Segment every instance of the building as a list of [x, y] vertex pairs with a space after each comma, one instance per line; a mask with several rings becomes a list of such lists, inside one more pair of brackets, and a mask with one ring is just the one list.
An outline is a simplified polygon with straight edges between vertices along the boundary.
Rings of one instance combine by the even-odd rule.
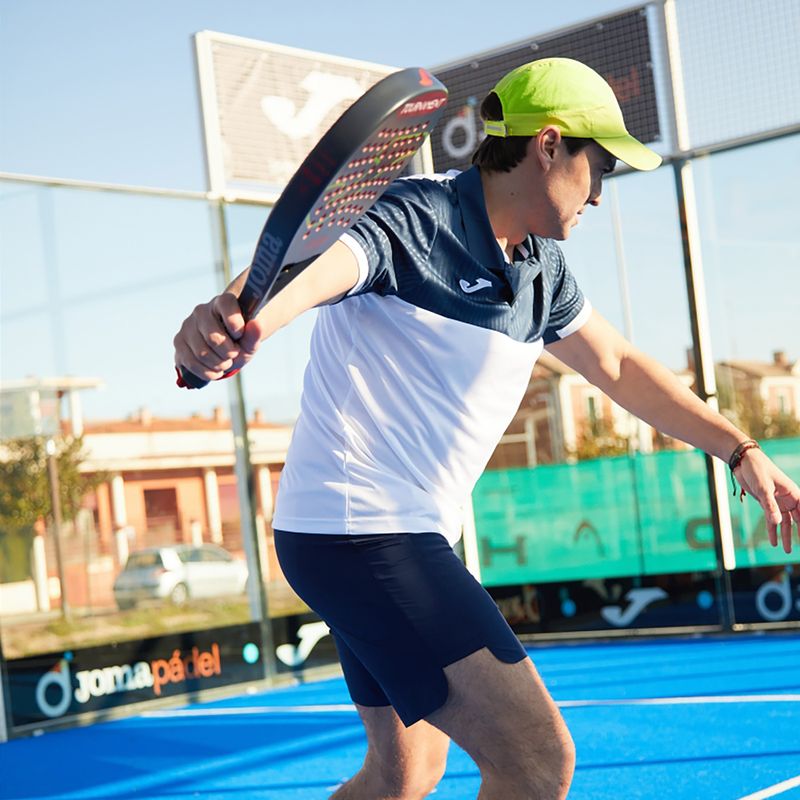
[[774, 351], [772, 362], [733, 360], [720, 362], [718, 366], [720, 383], [728, 386], [741, 406], [762, 409], [763, 413], [771, 417], [784, 416], [800, 420], [800, 360], [790, 361], [784, 350]]
[[[87, 421], [81, 413], [78, 392], [100, 383], [89, 379], [56, 378], [44, 380], [30, 378], [0, 387], [5, 416], [4, 437], [32, 436], [82, 436], [85, 456], [80, 471], [97, 475], [101, 480], [95, 491], [84, 497], [77, 518], [62, 525], [60, 540], [64, 577], [72, 606], [113, 606], [112, 583], [131, 550], [164, 544], [213, 542], [221, 545], [235, 556], [245, 557], [235, 465], [234, 435], [228, 418], [220, 407], [210, 415], [176, 419], [158, 418], [143, 408], [125, 420]], [[254, 470], [257, 532], [263, 544], [262, 570], [267, 578], [281, 576], [270, 538], [273, 500], [291, 435], [291, 426], [269, 423], [258, 410], [248, 422], [250, 455]], [[0, 586], [4, 614], [50, 609], [60, 601], [55, 536], [48, 536], [42, 520], [27, 534], [32, 540], [24, 547], [27, 564], [20, 571], [32, 578]], [[61, 415], [62, 404], [67, 409], [64, 419]]]
[[[687, 447], [683, 443], [658, 434], [653, 428], [637, 419], [620, 407], [578, 373], [545, 350], [538, 359], [519, 409], [488, 465], [489, 470], [576, 461], [586, 441], [593, 440], [607, 447], [617, 446], [624, 449], [629, 446], [640, 452]], [[688, 366], [677, 374], [684, 384], [691, 387], [695, 379], [693, 370]]]

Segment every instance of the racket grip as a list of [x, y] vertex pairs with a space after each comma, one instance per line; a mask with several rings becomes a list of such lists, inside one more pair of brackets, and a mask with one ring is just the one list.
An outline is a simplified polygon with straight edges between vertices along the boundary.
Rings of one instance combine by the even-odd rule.
[[176, 366], [177, 379], [176, 383], [179, 388], [200, 389], [207, 385], [209, 381], [198, 377], [184, 368]]
[[[176, 367], [177, 378], [176, 383], [179, 388], [198, 389], [205, 387], [210, 382], [193, 374], [183, 367]], [[238, 368], [225, 373], [219, 380], [231, 377], [240, 371]]]

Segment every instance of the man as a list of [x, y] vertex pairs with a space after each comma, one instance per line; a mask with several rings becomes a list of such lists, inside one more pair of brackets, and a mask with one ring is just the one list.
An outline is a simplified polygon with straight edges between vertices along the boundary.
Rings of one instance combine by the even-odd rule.
[[209, 303], [197, 307], [175, 338], [176, 363], [207, 379], [217, 379], [252, 358], [260, 341], [310, 307], [321, 306], [314, 332], [301, 409], [281, 481], [274, 522], [278, 552], [287, 580], [332, 628], [349, 688], [367, 731], [368, 749], [363, 768], [332, 795], [336, 800], [425, 798], [443, 774], [450, 737], [466, 750], [481, 768], [481, 800], [566, 797], [574, 766], [574, 748], [566, 726], [533, 666], [486, 592], [467, 572], [450, 547], [460, 534], [461, 508], [522, 399], [535, 360], [544, 346], [620, 404], [661, 430], [733, 463], [740, 485], [762, 505], [773, 546], [779, 523], [785, 550], [790, 550], [792, 517], [800, 525], [800, 489], [730, 422], [711, 410], [664, 368], [628, 344], [584, 299], [555, 241], [566, 239], [586, 207], [599, 205], [602, 180], [619, 158], [637, 169], [655, 169], [661, 158], [628, 134], [611, 88], [590, 68], [568, 59], [546, 59], [520, 67], [501, 80], [482, 106], [487, 136], [476, 153], [473, 168], [454, 177], [398, 180], [370, 212], [245, 326], [236, 301], [247, 273]]

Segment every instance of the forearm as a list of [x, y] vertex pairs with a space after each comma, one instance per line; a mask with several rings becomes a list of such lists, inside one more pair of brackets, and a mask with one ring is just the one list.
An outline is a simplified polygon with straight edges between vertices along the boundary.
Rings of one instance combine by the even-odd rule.
[[585, 377], [619, 405], [665, 434], [678, 438], [726, 461], [739, 443], [749, 437], [700, 399], [668, 369], [636, 348], [622, 336], [597, 312], [593, 312], [589, 320], [580, 330], [558, 342], [548, 345], [548, 350]]
[[632, 348], [621, 358], [618, 376], [606, 377], [598, 382], [601, 389], [618, 404], [663, 433], [691, 444], [708, 453], [727, 461], [738, 444], [749, 437], [698, 397], [670, 371], [642, 352]]
[[[358, 278], [358, 266], [355, 258], [349, 248], [337, 242], [266, 303], [257, 316], [264, 340], [308, 309], [340, 299], [354, 286]], [[245, 284], [249, 271], [249, 267], [233, 280], [225, 290], [238, 298]]]

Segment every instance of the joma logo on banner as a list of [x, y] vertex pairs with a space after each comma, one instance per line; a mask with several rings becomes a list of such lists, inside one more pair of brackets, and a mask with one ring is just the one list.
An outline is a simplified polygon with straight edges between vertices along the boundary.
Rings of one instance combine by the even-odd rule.
[[40, 678], [36, 686], [35, 695], [36, 703], [41, 713], [50, 718], [62, 716], [69, 710], [73, 700], [80, 705], [88, 703], [91, 699], [120, 693], [151, 689], [154, 696], [161, 696], [163, 687], [169, 684], [178, 684], [188, 680], [197, 680], [221, 674], [222, 668], [219, 646], [216, 642], [211, 645], [210, 651], [204, 652], [195, 647], [186, 655], [175, 649], [170, 659], [155, 659], [150, 662], [140, 661], [133, 664], [123, 664], [77, 671], [73, 678], [70, 668], [70, 654], [66, 654], [54, 667]]
[[210, 189], [230, 197], [256, 197], [275, 200], [310, 150], [342, 112], [379, 80], [395, 70], [390, 66], [375, 64], [208, 31], [196, 34], [197, 60], [206, 138]]
[[271, 95], [265, 96], [261, 99], [260, 107], [265, 117], [282, 133], [292, 139], [300, 139], [312, 136], [317, 140], [323, 122], [333, 109], [346, 102], [355, 100], [364, 93], [365, 87], [360, 83], [351, 77], [321, 72], [313, 70], [298, 84], [308, 95], [302, 107], [298, 109], [296, 103], [288, 97]]

